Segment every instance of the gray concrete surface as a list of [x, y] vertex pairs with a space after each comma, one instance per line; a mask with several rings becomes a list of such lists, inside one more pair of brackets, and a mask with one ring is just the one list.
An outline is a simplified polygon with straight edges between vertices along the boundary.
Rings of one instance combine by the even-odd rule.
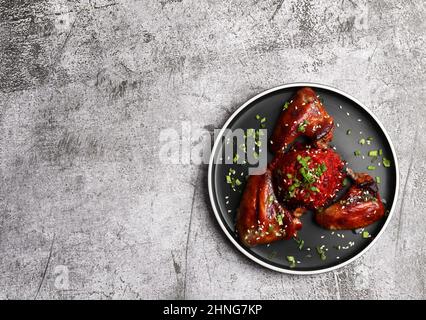
[[[171, 0], [154, 1], [118, 0], [40, 0], [36, 1], [0, 0], [0, 152], [1, 158], [0, 215], [0, 298], [41, 299], [245, 298], [332, 299], [414, 299], [425, 298], [426, 267], [425, 232], [426, 167], [425, 124], [426, 7], [423, 1], [340, 1], [250, 0], [219, 1]], [[181, 121], [190, 121], [194, 127], [212, 130], [221, 126], [229, 115], [248, 98], [267, 88], [294, 81], [311, 81], [333, 85], [356, 96], [372, 109], [386, 127], [396, 147], [401, 170], [401, 192], [394, 216], [387, 231], [372, 250], [356, 262], [338, 271], [307, 277], [281, 275], [256, 265], [237, 252], [221, 232], [211, 212], [206, 189], [206, 166], [162, 164], [158, 159], [160, 130], [171, 127], [180, 130]]]

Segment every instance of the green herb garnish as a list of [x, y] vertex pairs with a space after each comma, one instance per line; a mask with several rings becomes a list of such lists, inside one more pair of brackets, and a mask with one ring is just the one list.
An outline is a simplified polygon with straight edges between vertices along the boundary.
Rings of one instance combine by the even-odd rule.
[[366, 168], [369, 170], [374, 170], [377, 168], [374, 166], [370, 165]]
[[384, 166], [385, 167], [387, 168], [391, 166], [391, 161], [389, 159], [385, 158], [384, 157], [382, 161]]
[[376, 181], [379, 185], [381, 182], [381, 177], [380, 176], [376, 176]]
[[369, 238], [370, 236], [369, 232], [367, 231], [363, 231], [362, 233], [362, 237], [365, 239]]
[[360, 156], [361, 154], [362, 153], [358, 150], [355, 150], [354, 153], [355, 156]]
[[304, 241], [303, 239], [293, 238], [297, 243], [298, 245], [298, 249], [301, 250], [302, 250], [304, 245]]
[[371, 157], [377, 157], [378, 155], [378, 150], [372, 150], [370, 151], [369, 151], [368, 155]]
[[234, 155], [236, 156], [233, 157], [233, 162], [236, 163], [238, 162], [239, 158], [239, 154], [238, 153]]
[[312, 186], [310, 189], [311, 191], [316, 192], [320, 192], [320, 191], [316, 186]]
[[240, 186], [242, 183], [239, 179], [234, 176], [236, 172], [235, 171], [234, 169], [230, 168], [228, 173], [229, 174], [225, 176], [227, 184], [230, 184], [232, 189], [235, 191], [236, 191], [236, 186]]
[[347, 186], [349, 183], [349, 179], [346, 177], [345, 177], [342, 184], [344, 185], [342, 186]]
[[300, 132], [305, 132], [306, 126], [310, 123], [306, 120], [305, 120], [300, 124], [299, 125], [297, 131]]
[[283, 110], [286, 110], [288, 108], [289, 104], [289, 102], [286, 102], [283, 107]]
[[322, 261], [326, 260], [326, 256], [325, 251], [321, 245], [321, 247], [319, 246], [316, 247], [317, 252], [319, 255], [321, 260], [324, 260]]
[[359, 144], [364, 145], [366, 142], [367, 141], [363, 138], [359, 140]]
[[290, 265], [289, 264], [290, 268], [294, 268], [296, 265], [296, 261], [294, 257], [295, 256], [288, 256], [286, 257], [287, 261], [291, 264]]

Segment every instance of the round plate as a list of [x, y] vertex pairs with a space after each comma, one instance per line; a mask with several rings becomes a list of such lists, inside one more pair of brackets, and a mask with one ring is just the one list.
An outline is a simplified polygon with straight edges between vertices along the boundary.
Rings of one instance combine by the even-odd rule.
[[[383, 126], [367, 107], [351, 96], [337, 89], [324, 85], [309, 83], [293, 83], [271, 89], [257, 95], [238, 108], [227, 121], [217, 137], [211, 155], [208, 174], [208, 186], [210, 198], [215, 215], [222, 229], [234, 245], [246, 256], [263, 266], [279, 272], [295, 274], [315, 274], [333, 270], [348, 264], [366, 252], [377, 240], [384, 231], [391, 218], [397, 197], [399, 181], [398, 165], [395, 151], [390, 139]], [[285, 102], [290, 100], [301, 87], [312, 87], [323, 101], [327, 111], [335, 120], [334, 140], [330, 143], [355, 172], [368, 172], [371, 176], [380, 176], [379, 192], [384, 201], [387, 212], [386, 216], [379, 221], [363, 229], [355, 230], [332, 231], [324, 229], [315, 223], [312, 213], [305, 213], [302, 218], [303, 226], [298, 235], [298, 239], [304, 241], [303, 247], [294, 239], [279, 241], [266, 245], [260, 245], [250, 248], [243, 246], [239, 241], [235, 232], [236, 214], [245, 184], [245, 178], [248, 174], [248, 165], [214, 163], [213, 159], [221, 158], [225, 142], [223, 138], [226, 129], [234, 130], [240, 128], [244, 130], [251, 128], [258, 129], [260, 125], [256, 115], [267, 118], [266, 127], [268, 134], [268, 141]], [[239, 186], [237, 191], [233, 191], [225, 178], [230, 168], [234, 169], [237, 175], [243, 183]], [[383, 149], [383, 156], [391, 161], [391, 165], [388, 169], [383, 166], [381, 157], [375, 160], [368, 156], [368, 151]], [[286, 256], [294, 256], [297, 262], [295, 267], [291, 268]], [[321, 259], [317, 251], [318, 246], [326, 251], [326, 259]], [[377, 169], [373, 171], [366, 170], [369, 165], [374, 165]], [[363, 138], [369, 141], [363, 145], [358, 141]], [[355, 149], [361, 151], [360, 157], [354, 154]], [[268, 161], [273, 158], [268, 150]]]

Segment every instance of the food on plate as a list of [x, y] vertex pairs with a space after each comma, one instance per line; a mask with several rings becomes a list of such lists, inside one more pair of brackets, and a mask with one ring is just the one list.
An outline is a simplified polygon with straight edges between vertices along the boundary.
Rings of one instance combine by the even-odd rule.
[[297, 230], [301, 227], [300, 220], [296, 217], [286, 208], [277, 201], [273, 188], [271, 171], [267, 170], [265, 174], [261, 175], [253, 175], [249, 177], [240, 207], [237, 226], [241, 241], [247, 245], [252, 246], [258, 244], [266, 244], [277, 240], [288, 239], [296, 235]]
[[[270, 147], [275, 156], [269, 164], [264, 174], [249, 176], [238, 210], [236, 228], [241, 242], [248, 246], [253, 246], [296, 237], [297, 231], [303, 227], [299, 217], [308, 210], [314, 211], [316, 223], [329, 230], [353, 229], [367, 226], [383, 217], [385, 209], [379, 194], [376, 182], [371, 176], [365, 173], [355, 173], [349, 169], [344, 169], [345, 163], [329, 144], [333, 137], [334, 120], [327, 112], [315, 92], [310, 88], [301, 88], [290, 102], [286, 103], [273, 131]], [[337, 194], [343, 189], [347, 176], [354, 182], [340, 200], [335, 201]]]
[[326, 146], [328, 142], [333, 139], [334, 120], [326, 111], [322, 103], [317, 96], [313, 89], [309, 88], [303, 88], [298, 91], [292, 100], [284, 105], [284, 109], [277, 122], [272, 135], [271, 151], [275, 153], [286, 148], [299, 137], [302, 136], [309, 138], [318, 146]]
[[342, 199], [327, 208], [323, 211], [316, 214], [316, 222], [323, 227], [331, 230], [352, 229], [361, 228], [367, 226], [383, 217], [385, 211], [376, 183], [370, 175], [363, 173], [357, 173], [355, 174], [350, 171], [350, 175], [353, 179], [354, 183]]
[[322, 207], [335, 198], [337, 192], [341, 189], [343, 181], [346, 175], [343, 170], [344, 162], [336, 152], [330, 148], [315, 148], [314, 146], [299, 144], [287, 152], [281, 154], [275, 158], [271, 166], [273, 169], [273, 176], [279, 200], [292, 208], [303, 207], [313, 209]]

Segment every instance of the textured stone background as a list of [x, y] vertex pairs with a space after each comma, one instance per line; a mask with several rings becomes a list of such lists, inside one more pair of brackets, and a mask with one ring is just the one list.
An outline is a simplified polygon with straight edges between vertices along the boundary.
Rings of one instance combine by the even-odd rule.
[[[89, 298], [306, 298], [310, 299], [425, 298], [426, 267], [425, 232], [426, 167], [425, 124], [426, 7], [424, 1], [351, 1], [239, 0], [229, 1], [163, 0], [159, 1], [59, 0], [0, 0], [0, 298], [74, 299]], [[311, 81], [333, 85], [356, 96], [373, 110], [388, 130], [396, 147], [401, 169], [401, 192], [394, 216], [386, 233], [364, 257], [340, 270], [316, 276], [304, 277], [282, 275], [257, 266], [236, 251], [222, 233], [212, 215], [206, 189], [206, 166], [160, 164], [158, 138], [160, 130], [170, 127], [180, 130], [182, 120], [190, 121], [194, 127], [212, 129], [221, 126], [229, 115], [248, 98], [267, 88], [294, 81]]]

